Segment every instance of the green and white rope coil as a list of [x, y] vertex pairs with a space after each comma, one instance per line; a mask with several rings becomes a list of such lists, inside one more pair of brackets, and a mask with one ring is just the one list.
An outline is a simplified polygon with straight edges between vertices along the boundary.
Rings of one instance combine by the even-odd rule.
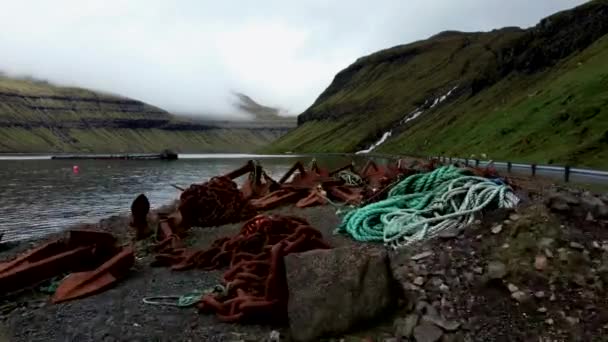
[[337, 231], [347, 233], [357, 241], [374, 242], [382, 242], [393, 248], [399, 248], [435, 236], [446, 229], [462, 227], [473, 222], [477, 213], [491, 205], [501, 208], [511, 208], [516, 206], [519, 200], [510, 187], [482, 177], [473, 176], [468, 170], [447, 166], [428, 173], [410, 176], [395, 186], [389, 193], [389, 197], [385, 200], [365, 206], [347, 213]]

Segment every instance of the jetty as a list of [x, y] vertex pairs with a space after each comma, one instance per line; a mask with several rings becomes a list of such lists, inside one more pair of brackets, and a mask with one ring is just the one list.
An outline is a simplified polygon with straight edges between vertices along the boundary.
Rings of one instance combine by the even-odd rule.
[[55, 155], [51, 157], [51, 159], [58, 160], [75, 160], [92, 159], [115, 160], [178, 160], [178, 154], [174, 152], [170, 151], [163, 151], [162, 153], [158, 153], [126, 154], [69, 154]]

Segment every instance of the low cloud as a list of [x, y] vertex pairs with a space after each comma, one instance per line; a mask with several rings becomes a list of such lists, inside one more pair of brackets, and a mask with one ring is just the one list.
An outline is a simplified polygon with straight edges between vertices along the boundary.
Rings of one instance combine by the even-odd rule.
[[191, 0], [175, 1], [133, 0], [129, 1], [107, 0], [32, 0], [28, 1], [5, 1], [0, 12], [0, 48], [3, 53], [0, 70], [13, 74], [25, 74], [63, 84], [87, 87], [139, 99], [174, 112], [231, 116], [236, 112], [232, 105], [231, 90], [245, 93], [264, 105], [281, 107], [296, 115], [306, 109], [329, 84], [335, 74], [361, 56], [384, 48], [425, 38], [443, 30], [480, 31], [506, 26], [532, 26], [541, 18], [554, 12], [581, 4], [583, 0], [459, 0], [380, 0], [376, 1], [342, 0], [329, 2], [324, 0], [294, 1], [265, 0], [255, 1], [222, 1]]

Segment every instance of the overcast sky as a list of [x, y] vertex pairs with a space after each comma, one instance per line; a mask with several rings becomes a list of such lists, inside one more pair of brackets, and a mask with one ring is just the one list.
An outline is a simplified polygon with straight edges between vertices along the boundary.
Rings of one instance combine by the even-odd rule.
[[209, 113], [232, 113], [230, 90], [241, 91], [264, 104], [279, 106], [297, 114], [306, 109], [329, 84], [337, 72], [346, 67], [359, 57], [384, 48], [425, 38], [444, 30], [480, 31], [506, 26], [532, 27], [544, 16], [586, 2], [581, 0], [276, 0], [38, 0], [0, 0], [0, 70], [20, 74], [28, 74], [55, 82], [107, 91], [142, 100], [174, 112]]

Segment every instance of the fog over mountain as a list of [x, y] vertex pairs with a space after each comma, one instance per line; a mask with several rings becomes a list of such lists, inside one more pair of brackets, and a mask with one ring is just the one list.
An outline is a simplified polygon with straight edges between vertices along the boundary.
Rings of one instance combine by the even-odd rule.
[[480, 31], [506, 26], [530, 26], [546, 15], [583, 3], [579, 0], [460, 0], [380, 0], [376, 1], [350, 0], [327, 1], [323, 0], [289, 1], [270, 0], [250, 1], [221, 1], [191, 0], [175, 1], [133, 0], [129, 1], [103, 0], [3, 1], [0, 16], [0, 70], [15, 75], [30, 75], [57, 83], [91, 88], [135, 98], [174, 112], [235, 116], [234, 91], [246, 94], [260, 104], [281, 109], [295, 115], [307, 108], [332, 80], [334, 75], [361, 56], [383, 48], [425, 38], [444, 30]]

